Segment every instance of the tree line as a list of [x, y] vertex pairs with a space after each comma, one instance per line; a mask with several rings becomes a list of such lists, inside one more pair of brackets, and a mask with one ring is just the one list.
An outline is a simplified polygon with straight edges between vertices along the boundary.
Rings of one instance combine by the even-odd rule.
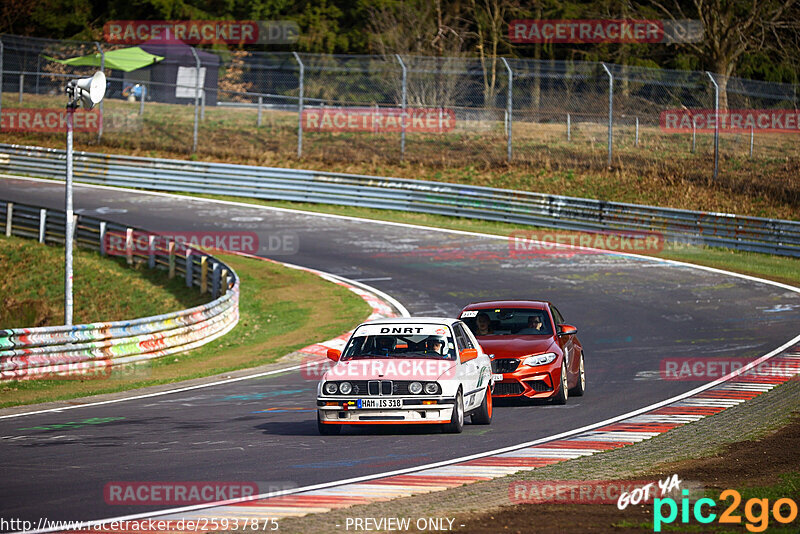
[[[508, 0], [89, 0], [4, 0], [0, 9], [0, 33], [64, 39], [103, 40], [103, 24], [110, 20], [291, 20], [299, 25], [301, 34], [296, 45], [260, 45], [249, 49], [292, 50], [315, 53], [436, 55], [478, 58], [488, 72], [495, 72], [499, 56], [544, 59], [605, 61], [634, 66], [712, 71], [719, 74], [776, 82], [797, 83], [800, 60], [800, 0], [536, 0], [525, 3]], [[508, 37], [508, 22], [517, 19], [623, 19], [700, 20], [704, 28], [703, 41], [694, 43], [513, 44]]]

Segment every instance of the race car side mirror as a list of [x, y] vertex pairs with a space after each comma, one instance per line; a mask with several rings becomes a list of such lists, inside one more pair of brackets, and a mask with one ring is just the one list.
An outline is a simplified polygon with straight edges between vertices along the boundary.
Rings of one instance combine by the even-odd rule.
[[327, 357], [331, 360], [335, 362], [338, 362], [341, 356], [341, 351], [337, 349], [328, 348], [327, 353]]
[[465, 349], [460, 352], [460, 359], [461, 363], [465, 363], [474, 359], [478, 358], [478, 353], [477, 349]]
[[566, 324], [558, 324], [558, 335], [572, 335], [577, 334], [578, 329], [574, 326]]

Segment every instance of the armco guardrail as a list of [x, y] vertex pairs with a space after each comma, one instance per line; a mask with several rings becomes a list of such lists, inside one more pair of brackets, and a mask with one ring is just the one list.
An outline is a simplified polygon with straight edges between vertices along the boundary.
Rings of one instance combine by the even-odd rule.
[[[182, 249], [153, 235], [153, 246], [145, 256], [128, 247], [127, 262], [147, 262], [150, 267], [167, 269], [172, 277], [178, 274], [184, 277], [188, 286], [197, 286], [202, 291], [210, 291], [213, 300], [206, 304], [177, 312], [131, 320], [78, 325], [0, 330], [0, 380], [16, 380], [36, 378], [81, 377], [101, 377], [110, 372], [113, 366], [143, 361], [191, 349], [207, 343], [230, 331], [238, 321], [239, 282], [234, 271], [216, 258], [190, 249]], [[65, 227], [65, 212], [0, 201], [0, 222], [6, 235], [33, 238], [43, 243], [64, 243]], [[106, 234], [111, 232], [124, 236], [129, 235], [134, 229], [88, 217], [76, 216], [75, 244], [103, 252]]]
[[[668, 239], [735, 249], [800, 257], [800, 222], [657, 207], [457, 184], [324, 172], [77, 152], [74, 158], [74, 177], [82, 182], [170, 191], [219, 194], [255, 198], [325, 203], [438, 214], [572, 230], [658, 232]], [[66, 153], [62, 150], [20, 145], [0, 144], [0, 169], [12, 173], [63, 179]]]

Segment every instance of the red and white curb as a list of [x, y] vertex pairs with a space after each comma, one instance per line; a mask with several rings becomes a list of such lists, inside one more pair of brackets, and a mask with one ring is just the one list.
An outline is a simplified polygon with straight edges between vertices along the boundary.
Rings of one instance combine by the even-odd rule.
[[637, 443], [737, 405], [768, 391], [800, 374], [800, 344], [769, 359], [774, 371], [770, 374], [749, 375], [742, 373], [703, 391], [669, 404], [562, 439], [555, 439], [534, 445], [437, 467], [406, 470], [402, 473], [359, 481], [271, 497], [173, 513], [156, 517], [167, 521], [215, 519], [244, 520], [294, 517], [425, 493], [444, 490], [475, 482], [488, 480]]

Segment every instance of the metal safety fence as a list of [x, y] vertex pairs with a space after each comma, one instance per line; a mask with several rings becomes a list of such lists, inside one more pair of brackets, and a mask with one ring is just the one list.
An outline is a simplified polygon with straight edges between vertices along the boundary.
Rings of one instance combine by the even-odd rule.
[[[742, 250], [800, 257], [800, 222], [648, 206], [449, 183], [325, 172], [78, 152], [74, 158], [74, 175], [76, 180], [89, 183], [167, 191], [202, 193], [264, 199], [322, 203], [437, 214], [571, 230], [630, 232], [654, 232], [670, 240]], [[65, 157], [63, 150], [0, 143], [0, 171], [63, 180]]]
[[[98, 127], [83, 136], [134, 149], [187, 151], [224, 156], [253, 156], [265, 151], [289, 157], [315, 157], [351, 161], [398, 160], [438, 164], [507, 162], [565, 168], [610, 166], [643, 169], [663, 165], [666, 172], [718, 178], [720, 173], [755, 179], [790, 157], [800, 157], [800, 145], [791, 128], [752, 124], [730, 129], [708, 124], [709, 115], [733, 110], [798, 112], [797, 85], [752, 81], [705, 72], [656, 69], [609, 63], [503, 58], [487, 61], [467, 57], [369, 56], [206, 50], [180, 44], [145, 44], [141, 47], [163, 59], [127, 73], [106, 65], [104, 57], [122, 46], [96, 42], [63, 41], [0, 35], [0, 105], [9, 110], [64, 107], [63, 86], [67, 78], [87, 75], [98, 67], [72, 67], [53, 61], [95, 54], [110, 80]], [[669, 113], [690, 121], [671, 125]], [[771, 117], [785, 125], [781, 113]]]
[[[170, 277], [182, 276], [188, 286], [210, 293], [213, 300], [205, 304], [176, 312], [130, 320], [74, 325], [0, 330], [0, 380], [51, 379], [93, 377], [105, 377], [117, 366], [139, 363], [199, 347], [229, 332], [238, 322], [239, 281], [234, 271], [217, 258], [189, 247], [181, 247], [156, 235], [136, 230], [137, 239], [148, 238], [146, 251], [132, 245], [131, 238], [135, 229], [82, 215], [75, 215], [74, 239], [75, 245], [105, 254], [109, 235], [126, 237], [125, 255], [129, 264], [146, 263], [149, 267], [167, 270]], [[4, 201], [0, 201], [0, 221], [5, 235], [37, 239], [40, 243], [65, 244], [65, 212]]]

